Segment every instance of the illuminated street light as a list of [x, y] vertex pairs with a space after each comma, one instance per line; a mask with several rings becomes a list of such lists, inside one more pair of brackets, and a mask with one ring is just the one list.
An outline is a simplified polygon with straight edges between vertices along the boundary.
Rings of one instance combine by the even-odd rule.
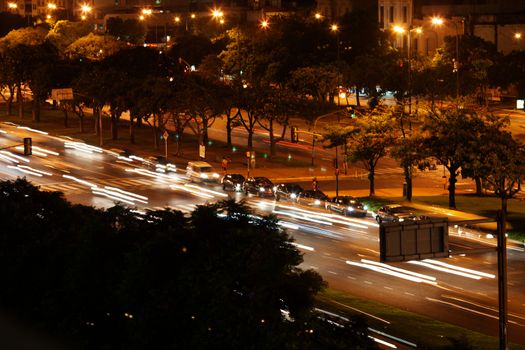
[[218, 19], [218, 18], [222, 18], [224, 15], [222, 11], [218, 9], [214, 9], [212, 12], [212, 14], [213, 18]]
[[269, 27], [269, 23], [268, 21], [264, 19], [265, 20], [261, 20], [260, 25], [261, 28], [263, 29], [267, 29]]
[[55, 10], [57, 9], [57, 5], [53, 3], [48, 3], [47, 6], [48, 9], [51, 10]]
[[319, 20], [322, 18], [322, 15], [319, 13], [315, 13], [315, 17], [318, 21]]
[[140, 15], [139, 18], [140, 21], [144, 21], [145, 17], [144, 15]]
[[336, 32], [340, 29], [339, 28], [337, 24], [332, 24], [330, 28], [330, 29], [332, 32]]
[[81, 7], [81, 9], [82, 13], [86, 14], [91, 12], [92, 10], [91, 6], [87, 5], [88, 4], [83, 4]]
[[152, 10], [150, 9], [142, 9], [142, 14], [146, 16], [150, 15], [152, 14]]
[[81, 20], [86, 20], [86, 16], [85, 15], [81, 15]]
[[224, 19], [222, 17], [219, 21], [219, 22], [221, 25], [225, 23]]
[[443, 18], [435, 16], [431, 18], [431, 24], [435, 26], [440, 26], [444, 24], [444, 22]]
[[395, 33], [402, 34], [406, 32], [405, 28], [401, 27], [402, 26], [395, 25], [392, 29]]
[[52, 17], [49, 13], [46, 17], [49, 21]]
[[196, 16], [193, 12], [190, 17], [193, 19], [197, 18], [196, 17]]
[[514, 34], [514, 38], [517, 39], [521, 39], [522, 37], [522, 33], [518, 32]]
[[10, 2], [7, 4], [9, 9], [17, 9], [18, 5], [16, 3]]
[[175, 22], [178, 23], [180, 22], [180, 17], [178, 16], [177, 15], [174, 19]]

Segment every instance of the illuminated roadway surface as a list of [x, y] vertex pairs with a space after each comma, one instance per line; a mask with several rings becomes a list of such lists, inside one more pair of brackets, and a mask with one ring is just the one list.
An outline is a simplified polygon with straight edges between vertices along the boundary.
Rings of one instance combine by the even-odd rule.
[[[310, 268], [319, 272], [332, 288], [373, 300], [491, 335], [497, 335], [498, 329], [496, 265], [496, 252], [459, 256], [433, 261], [393, 263], [388, 265], [379, 263], [378, 226], [372, 218], [358, 219], [341, 217], [322, 210], [303, 207], [288, 203], [250, 197], [247, 203], [261, 213], [275, 212], [295, 239], [298, 247], [304, 254], [303, 268]], [[95, 148], [87, 151], [85, 145], [7, 125], [0, 125], [0, 147], [6, 147], [21, 142], [23, 137], [33, 137], [33, 156], [23, 157], [21, 148], [0, 151], [0, 179], [11, 179], [22, 175], [43, 189], [63, 192], [70, 201], [98, 207], [111, 207], [116, 197], [139, 209], [161, 209], [168, 207], [188, 212], [196, 205], [228, 197], [218, 186], [201, 186], [190, 183], [181, 177], [183, 170], [176, 175], [160, 177], [155, 173], [135, 166], [125, 159], [118, 159], [115, 154]], [[525, 344], [525, 278], [525, 255], [521, 247], [513, 247], [508, 250], [509, 312], [509, 341]], [[460, 237], [456, 234], [450, 237], [452, 251], [494, 245], [493, 240]], [[239, 199], [244, 195], [234, 194]], [[380, 323], [389, 321], [377, 319]]]

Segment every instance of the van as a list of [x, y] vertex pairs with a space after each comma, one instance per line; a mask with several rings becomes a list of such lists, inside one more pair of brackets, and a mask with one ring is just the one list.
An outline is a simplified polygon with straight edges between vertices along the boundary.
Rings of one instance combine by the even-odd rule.
[[187, 163], [186, 171], [186, 175], [190, 181], [203, 182], [219, 182], [220, 177], [219, 173], [215, 172], [213, 168], [209, 163], [202, 161], [191, 161]]

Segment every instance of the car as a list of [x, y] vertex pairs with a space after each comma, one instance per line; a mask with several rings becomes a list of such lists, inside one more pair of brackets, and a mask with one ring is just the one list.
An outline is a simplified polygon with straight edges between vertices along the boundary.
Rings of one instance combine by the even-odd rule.
[[391, 204], [389, 205], [385, 205], [379, 208], [376, 214], [376, 220], [378, 223], [387, 222], [402, 222], [408, 220], [419, 220], [418, 216], [414, 213], [414, 209], [409, 207], [397, 204]]
[[243, 190], [246, 195], [250, 194], [248, 193], [256, 194], [261, 197], [273, 197], [274, 195], [273, 187], [274, 187], [273, 183], [265, 177], [248, 177], [243, 184]]
[[349, 215], [354, 216], [363, 217], [367, 215], [367, 209], [357, 198], [350, 196], [336, 196], [327, 202], [326, 208], [331, 211], [337, 212], [345, 216]]
[[237, 192], [241, 192], [243, 189], [243, 184], [245, 180], [244, 176], [240, 174], [226, 174], [222, 179], [221, 181], [223, 186], [223, 190], [229, 190]]
[[191, 161], [187, 163], [186, 171], [186, 175], [190, 181], [201, 182], [213, 182], [217, 183], [220, 179], [220, 175], [214, 171], [213, 167], [209, 163], [202, 161]]
[[329, 200], [329, 197], [321, 191], [319, 190], [306, 190], [302, 192], [298, 195], [297, 201], [298, 203], [304, 205], [320, 207], [324, 207], [326, 202]]
[[176, 165], [169, 162], [168, 162], [164, 156], [149, 156], [151, 157], [147, 157], [143, 163], [144, 167], [145, 167], [153, 171], [155, 171], [159, 173], [169, 173], [176, 172]]
[[274, 187], [274, 194], [277, 201], [284, 199], [282, 200], [296, 201], [299, 196], [302, 191], [303, 193], [303, 188], [300, 186], [296, 184], [280, 184]]

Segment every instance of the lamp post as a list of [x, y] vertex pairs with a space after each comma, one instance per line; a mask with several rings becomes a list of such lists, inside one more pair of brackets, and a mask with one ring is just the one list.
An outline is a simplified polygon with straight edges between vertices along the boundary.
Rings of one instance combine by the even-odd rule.
[[87, 5], [88, 4], [84, 4], [82, 5], [81, 6], [81, 20], [86, 20], [87, 16], [92, 10], [91, 6]]

